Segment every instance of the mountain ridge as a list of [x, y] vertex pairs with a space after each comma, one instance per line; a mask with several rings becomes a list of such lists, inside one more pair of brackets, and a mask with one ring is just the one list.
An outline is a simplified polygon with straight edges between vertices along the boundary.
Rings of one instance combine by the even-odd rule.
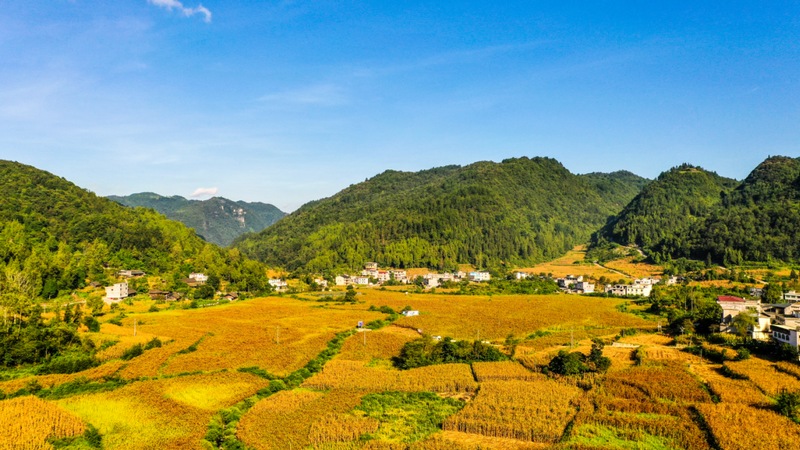
[[222, 197], [215, 197], [205, 200], [199, 200], [187, 199], [179, 195], [165, 196], [152, 192], [144, 192], [121, 196], [114, 195], [106, 197], [124, 206], [151, 208], [171, 219], [176, 220], [195, 230], [198, 234], [208, 241], [224, 247], [228, 246], [239, 236], [248, 232], [258, 232], [279, 220], [287, 214], [271, 204], [256, 202], [233, 201]]

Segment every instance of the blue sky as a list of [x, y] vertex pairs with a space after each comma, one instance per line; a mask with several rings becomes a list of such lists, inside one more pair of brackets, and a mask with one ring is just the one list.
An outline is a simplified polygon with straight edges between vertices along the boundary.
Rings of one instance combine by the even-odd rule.
[[289, 211], [389, 169], [412, 170], [521, 156], [552, 156], [576, 173], [625, 169], [650, 178], [680, 163], [689, 162], [740, 179], [768, 155], [800, 156], [800, 3], [793, 1], [456, 1], [390, 1], [52, 0], [0, 0], [0, 157], [41, 167], [102, 195], [148, 191], [188, 197], [200, 187], [235, 200], [264, 201]]

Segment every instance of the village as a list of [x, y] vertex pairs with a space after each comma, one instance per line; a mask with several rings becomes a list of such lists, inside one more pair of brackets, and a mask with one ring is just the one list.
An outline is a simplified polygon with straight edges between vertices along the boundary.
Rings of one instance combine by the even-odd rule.
[[[744, 335], [754, 340], [767, 341], [771, 338], [777, 342], [797, 348], [799, 343], [798, 334], [800, 327], [800, 293], [793, 291], [783, 293], [783, 303], [762, 303], [761, 298], [749, 299], [733, 296], [718, 296], [717, 301], [722, 310], [722, 316], [720, 324], [720, 332]], [[754, 297], [760, 297], [760, 289], [752, 288], [750, 294]], [[738, 330], [736, 326], [747, 329]]]

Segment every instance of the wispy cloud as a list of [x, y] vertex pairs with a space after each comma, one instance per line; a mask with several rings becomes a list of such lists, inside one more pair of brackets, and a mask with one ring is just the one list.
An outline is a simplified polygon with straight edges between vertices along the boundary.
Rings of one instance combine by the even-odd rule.
[[193, 198], [209, 197], [213, 196], [217, 194], [219, 189], [215, 187], [210, 188], [198, 188], [189, 196]]
[[264, 95], [259, 100], [264, 102], [318, 106], [334, 106], [343, 104], [347, 102], [347, 97], [341, 87], [333, 84], [316, 84], [301, 88]]
[[183, 3], [177, 0], [148, 0], [149, 3], [166, 9], [170, 11], [177, 10], [186, 17], [190, 17], [199, 14], [203, 16], [206, 23], [210, 23], [212, 18], [212, 12], [201, 4], [195, 7], [187, 7], [183, 5]]

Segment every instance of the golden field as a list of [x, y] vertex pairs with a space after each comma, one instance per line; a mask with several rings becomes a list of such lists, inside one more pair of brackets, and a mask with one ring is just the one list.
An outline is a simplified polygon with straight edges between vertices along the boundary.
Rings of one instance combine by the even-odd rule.
[[[757, 359], [724, 362], [728, 371], [747, 379], [728, 378], [721, 364], [713, 364], [674, 346], [671, 338], [653, 332], [656, 323], [617, 310], [619, 300], [571, 295], [522, 295], [468, 296], [359, 289], [358, 304], [339, 305], [281, 297], [257, 299], [204, 309], [150, 312], [139, 306], [129, 308], [121, 326], [104, 323], [99, 333], [88, 333], [98, 342], [118, 342], [103, 352], [103, 365], [78, 374], [33, 376], [0, 382], [1, 391], [9, 395], [35, 380], [45, 389], [82, 378], [98, 382], [119, 379], [126, 383], [107, 391], [70, 395], [53, 401], [24, 396], [0, 402], [0, 448], [52, 448], [47, 439], [80, 435], [89, 424], [99, 429], [106, 449], [200, 449], [212, 418], [248, 398], [248, 407], [231, 432], [242, 443], [254, 449], [304, 449], [337, 450], [364, 449], [419, 450], [644, 448], [714, 448], [698, 423], [701, 417], [721, 449], [766, 448], [795, 441], [798, 426], [770, 410], [780, 389], [800, 389], [800, 366]], [[364, 395], [383, 392], [428, 392], [461, 402], [460, 410], [445, 418], [440, 431], [410, 443], [381, 438], [389, 425], [358, 413]], [[398, 371], [390, 362], [407, 342], [419, 336], [420, 332], [468, 340], [481, 339], [508, 352], [505, 342], [509, 334], [520, 340], [513, 360], [467, 364], [443, 364]], [[329, 362], [294, 388], [255, 398], [271, 381], [236, 369], [254, 366], [280, 378], [299, 369], [322, 352], [337, 333], [353, 329], [357, 322], [386, 318], [386, 314], [368, 311], [369, 305], [419, 309], [419, 317], [400, 317], [393, 325], [349, 335]], [[608, 374], [579, 377], [548, 377], [542, 369], [559, 350], [588, 352], [592, 337], [606, 340], [604, 354], [613, 360]], [[125, 362], [118, 358], [125, 349], [157, 336], [163, 345]], [[640, 332], [611, 343], [622, 328], [637, 328]], [[781, 431], [767, 436], [763, 420], [780, 424]], [[632, 358], [640, 347], [641, 362]]]

